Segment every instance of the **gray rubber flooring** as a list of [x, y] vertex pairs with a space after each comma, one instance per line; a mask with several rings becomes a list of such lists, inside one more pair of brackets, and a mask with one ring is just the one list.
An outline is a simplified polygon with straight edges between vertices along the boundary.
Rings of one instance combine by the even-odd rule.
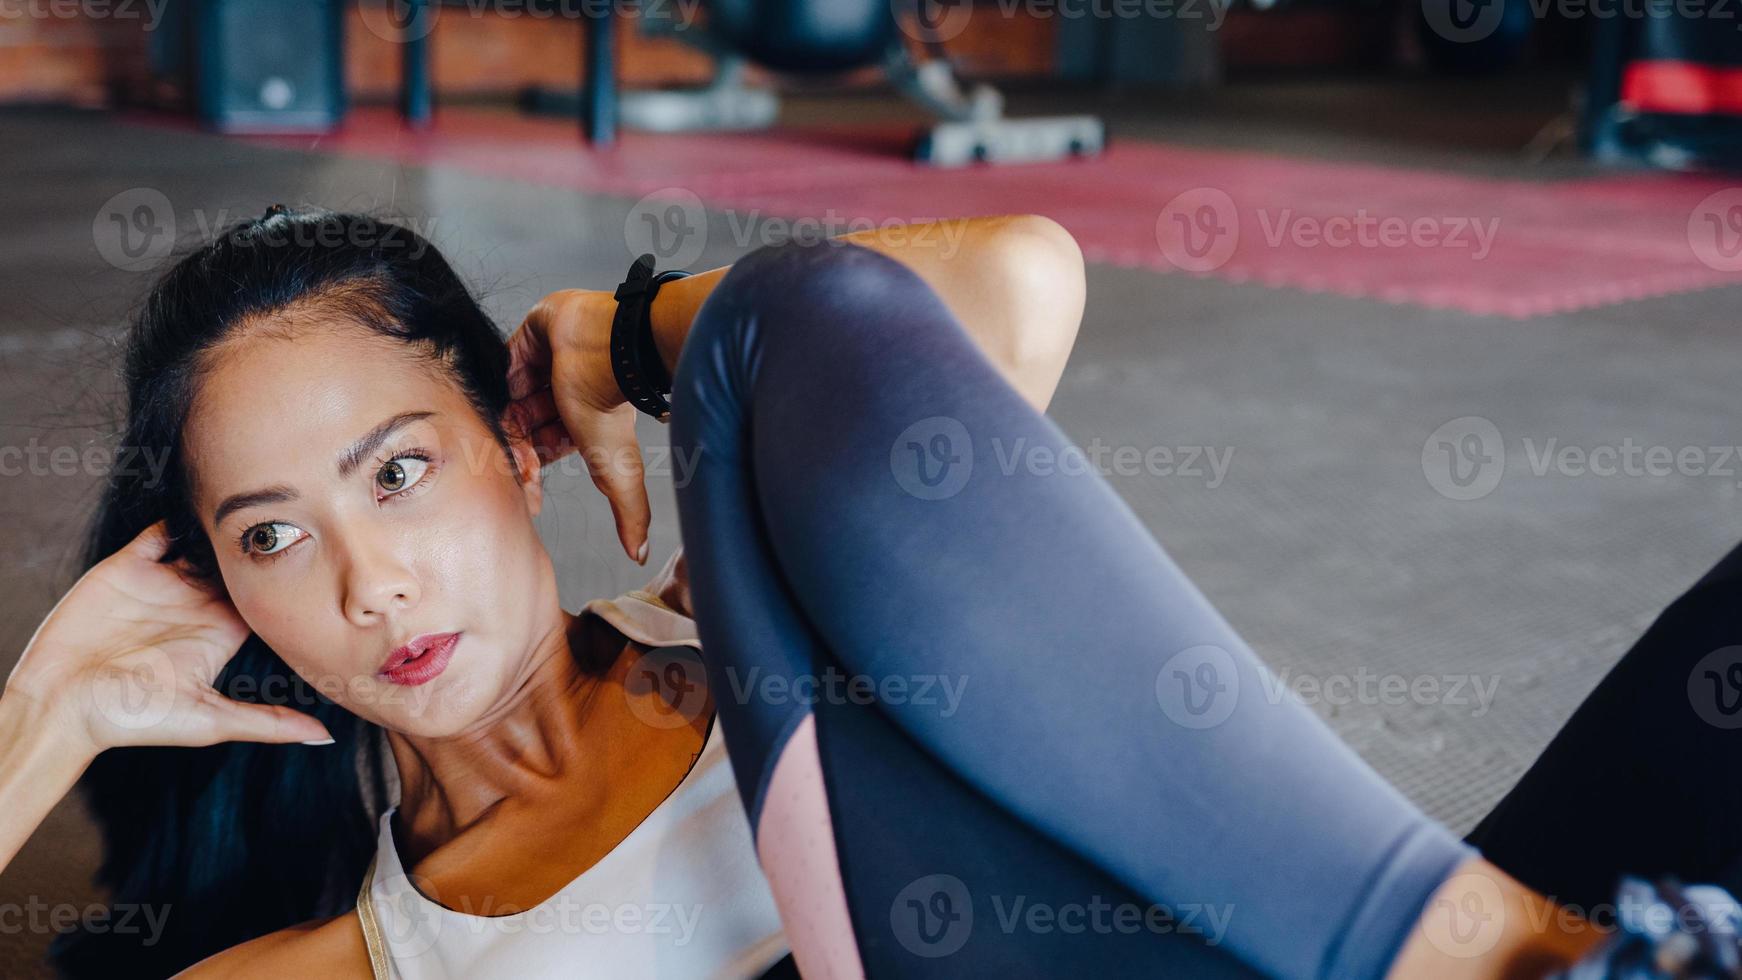
[[[1521, 323], [1092, 266], [1082, 338], [1054, 404], [1054, 416], [1081, 445], [1175, 451], [1212, 450], [1226, 472], [1142, 473], [1110, 476], [1121, 495], [1264, 657], [1311, 696], [1318, 711], [1382, 773], [1439, 819], [1466, 831], [1509, 787], [1574, 707], [1659, 610], [1742, 537], [1741, 462], [1729, 460], [1729, 475], [1601, 476], [1532, 471], [1543, 446], [1735, 447], [1740, 290], [1715, 290]], [[621, 233], [630, 202], [448, 172], [242, 145], [190, 133], [125, 125], [95, 113], [0, 112], [0, 447], [82, 447], [116, 420], [112, 340], [128, 307], [149, 286], [150, 274], [119, 271], [99, 255], [92, 224], [105, 200], [134, 187], [156, 188], [191, 222], [236, 220], [281, 200], [410, 216], [432, 235], [507, 330], [542, 293], [564, 286], [609, 287], [626, 263]], [[1214, 103], [1155, 105], [1127, 95], [1105, 102], [1124, 134], [1550, 180], [1585, 169], [1561, 159], [1533, 165], [1520, 146], [1560, 110], [1560, 91], [1496, 101], [1490, 92], [1339, 85], [1234, 89]], [[51, 461], [38, 471], [0, 476], [0, 669], [6, 669], [72, 576], [70, 557], [94, 499], [95, 475], [57, 473]], [[569, 604], [639, 584], [642, 573], [619, 556], [607, 509], [582, 474], [553, 474], [546, 529]], [[0, 879], [0, 903], [91, 901], [96, 852], [88, 822], [73, 802], [62, 806]], [[1492, 421], [1506, 446], [1504, 476], [1490, 494], [1458, 501], [1436, 491], [1423, 449], [1442, 423], [1471, 415]], [[0, 932], [0, 975], [31, 976], [47, 934]], [[670, 486], [656, 485], [655, 562], [677, 544]], [[1406, 112], [1406, 96], [1442, 115], [1433, 126]], [[1060, 655], [1080, 665], [1094, 658], [1093, 637]], [[794, 106], [797, 115], [839, 111], [815, 100]], [[724, 264], [737, 254], [716, 246], [699, 264]]]

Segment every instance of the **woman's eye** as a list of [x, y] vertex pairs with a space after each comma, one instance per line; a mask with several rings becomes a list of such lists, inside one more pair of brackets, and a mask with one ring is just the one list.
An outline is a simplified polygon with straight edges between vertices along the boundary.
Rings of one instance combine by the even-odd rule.
[[282, 551], [301, 538], [306, 533], [293, 525], [274, 522], [257, 525], [245, 532], [243, 540], [244, 550], [248, 553], [261, 556], [271, 555]]
[[403, 456], [388, 461], [377, 473], [376, 481], [379, 488], [389, 494], [395, 494], [417, 484], [429, 467], [428, 461], [414, 456]]

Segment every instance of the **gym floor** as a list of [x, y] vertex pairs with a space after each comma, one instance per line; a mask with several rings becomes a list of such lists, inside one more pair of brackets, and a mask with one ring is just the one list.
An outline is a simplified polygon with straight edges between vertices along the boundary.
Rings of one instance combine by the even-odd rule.
[[[1077, 443], [1095, 450], [1125, 500], [1268, 662], [1380, 771], [1437, 818], [1464, 832], [1497, 800], [1650, 619], [1742, 537], [1734, 382], [1742, 338], [1732, 322], [1742, 291], [1690, 251], [1663, 257], [1665, 276], [1619, 300], [1599, 287], [1644, 259], [1574, 241], [1551, 262], [1527, 248], [1513, 273], [1562, 277], [1574, 301], [1505, 307], [1522, 286], [1465, 255], [1413, 252], [1395, 275], [1430, 273], [1460, 294], [1439, 300], [1418, 281], [1387, 293], [1390, 254], [1265, 253], [1261, 246], [1208, 275], [1168, 274], [1143, 161], [1194, 160], [1219, 172], [1317, 175], [1278, 187], [1266, 206], [1313, 213], [1326, 186], [1344, 195], [1337, 212], [1483, 218], [1438, 200], [1543, 199], [1556, 207], [1493, 206], [1500, 237], [1597, 239], [1575, 196], [1599, 186], [1644, 227], [1682, 229], [1713, 179], [1595, 170], [1558, 145], [1571, 79], [1535, 76], [1496, 81], [1249, 82], [1192, 98], [1016, 91], [1011, 113], [1097, 111], [1111, 122], [1116, 183], [1085, 162], [1056, 200], [1089, 253], [1087, 317], [1051, 413]], [[115, 195], [148, 189], [170, 203], [183, 244], [278, 201], [384, 212], [416, 221], [479, 290], [505, 331], [548, 290], [613, 285], [627, 263], [640, 189], [574, 148], [526, 155], [500, 140], [478, 161], [438, 139], [396, 138], [387, 151], [335, 140], [236, 141], [149, 119], [20, 108], [0, 118], [0, 447], [13, 447], [0, 478], [0, 671], [6, 669], [76, 571], [73, 557], [102, 472], [53, 449], [101, 445], [117, 418], [114, 340], [127, 312], [162, 267], [114, 251]], [[552, 473], [546, 530], [569, 604], [639, 585], [644, 573], [620, 556], [608, 512], [584, 473]], [[97, 851], [89, 823], [74, 801], [63, 804], [0, 878], [0, 903], [89, 903]], [[777, 231], [789, 197], [702, 193], [709, 229], [697, 268], [727, 263]], [[911, 121], [902, 104], [868, 96], [812, 97], [787, 105], [790, 140], [859, 175], [811, 124]], [[1700, 462], [1667, 475], [1599, 475], [1558, 449], [1690, 449]], [[1033, 176], [1012, 169], [913, 179], [927, 216], [950, 215], [952, 186], [978, 188], [973, 210]], [[1505, 447], [1497, 484], [1465, 488], [1441, 446], [1489, 448]], [[0, 975], [30, 977], [50, 936], [0, 926]], [[668, 469], [655, 479], [654, 566], [678, 543]], [[891, 184], [858, 176], [803, 202], [850, 212]], [[1093, 669], [1094, 639], [1060, 653], [1061, 669]], [[1011, 210], [1051, 211], [1030, 189], [1010, 192]], [[632, 152], [659, 154], [662, 137], [640, 137]], [[1125, 242], [1147, 240], [1152, 254], [1133, 258]], [[646, 426], [644, 444], [664, 445], [656, 425]], [[1378, 279], [1349, 286], [1350, 269]]]

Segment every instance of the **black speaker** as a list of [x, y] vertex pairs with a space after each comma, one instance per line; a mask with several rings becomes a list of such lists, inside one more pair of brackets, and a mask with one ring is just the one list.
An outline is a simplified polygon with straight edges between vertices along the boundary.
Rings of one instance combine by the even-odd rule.
[[192, 24], [198, 112], [204, 124], [226, 132], [265, 133], [323, 132], [338, 126], [345, 112], [342, 0], [200, 0]]

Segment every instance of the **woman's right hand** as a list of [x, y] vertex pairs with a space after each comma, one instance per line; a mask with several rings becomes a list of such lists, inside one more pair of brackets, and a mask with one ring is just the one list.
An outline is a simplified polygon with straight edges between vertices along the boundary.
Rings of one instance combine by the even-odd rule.
[[55, 731], [44, 736], [65, 740], [58, 750], [81, 752], [87, 759], [110, 747], [146, 745], [200, 746], [235, 740], [279, 743], [328, 741], [330, 737], [321, 721], [288, 707], [240, 703], [221, 694], [212, 686], [225, 664], [234, 656], [251, 631], [224, 594], [194, 579], [176, 565], [159, 562], [169, 543], [161, 521], [88, 571], [58, 603], [38, 629], [6, 684], [4, 699], [26, 698]]
[[594, 484], [609, 500], [620, 540], [630, 559], [646, 564], [651, 513], [642, 457], [635, 426], [637, 413], [620, 392], [611, 366], [609, 344], [617, 303], [612, 292], [572, 289], [553, 293], [540, 300], [509, 340], [510, 416], [516, 427], [529, 436], [546, 465], [579, 449]]

